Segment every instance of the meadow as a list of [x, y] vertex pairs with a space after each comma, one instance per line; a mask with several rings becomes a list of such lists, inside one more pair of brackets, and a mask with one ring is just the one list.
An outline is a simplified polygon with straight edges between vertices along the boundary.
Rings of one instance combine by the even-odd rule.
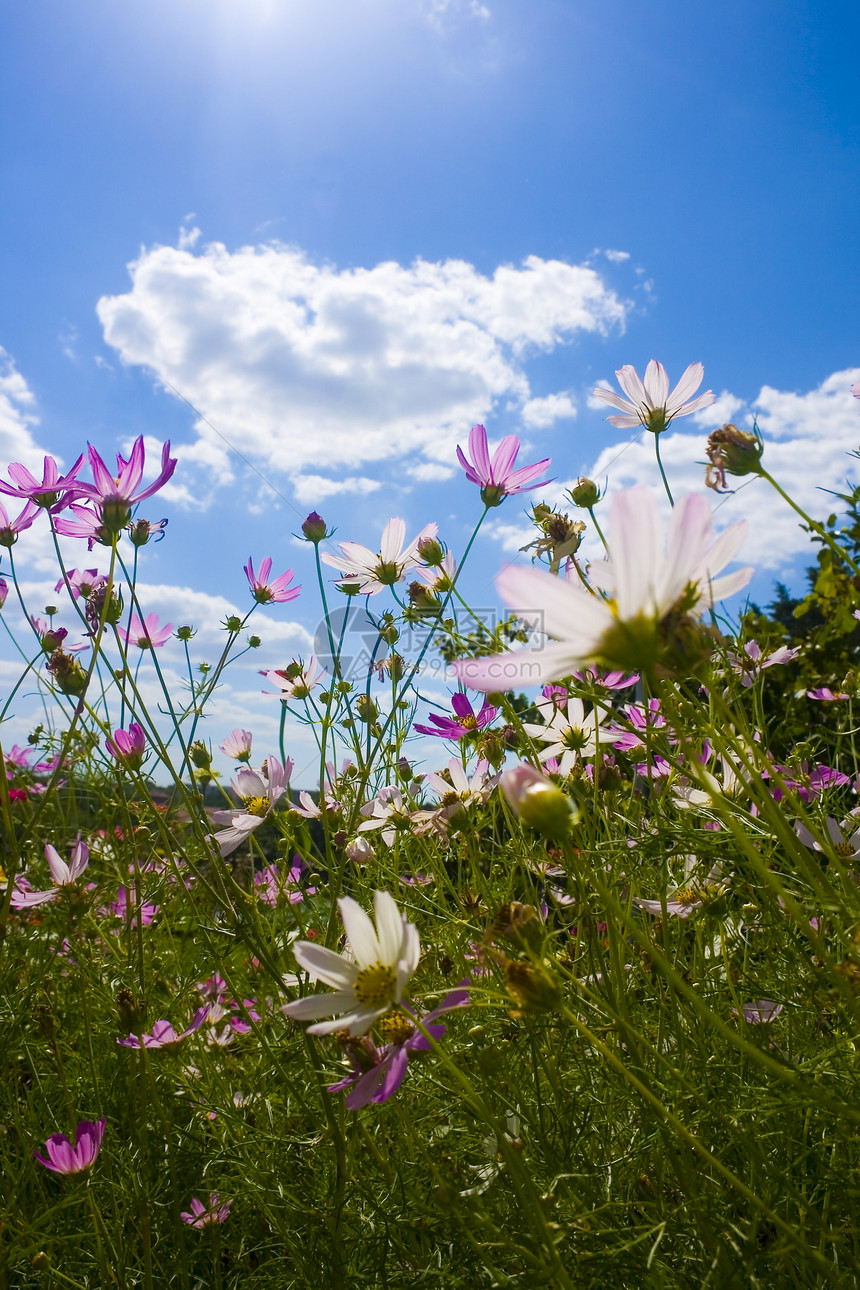
[[[540, 500], [551, 463], [518, 464], [519, 439], [509, 435], [491, 452], [483, 426], [473, 427], [457, 458], [475, 489], [475, 530], [464, 552], [452, 552], [432, 521], [413, 536], [395, 516], [372, 548], [342, 538], [314, 511], [303, 522], [302, 568], [280, 572], [268, 553], [247, 564], [248, 614], [225, 621], [221, 656], [197, 658], [193, 625], [162, 624], [137, 594], [150, 543], [171, 537], [146, 514], [177, 466], [168, 445], [148, 474], [142, 439], [114, 466], [91, 447], [65, 474], [47, 457], [41, 480], [13, 462], [0, 480], [1, 599], [20, 600], [28, 635], [3, 624], [21, 659], [21, 678], [2, 700], [0, 955], [0, 1286], [94, 1288], [546, 1287], [855, 1286], [860, 1278], [858, 1016], [860, 1012], [860, 775], [855, 720], [860, 599], [860, 489], [839, 495], [833, 515], [797, 517], [811, 539], [808, 592], [761, 610], [745, 601], [744, 521], [716, 531], [710, 501], [745, 477], [782, 493], [758, 431], [724, 424], [707, 437], [706, 491], [681, 498], [640, 485], [617, 493], [581, 478], [561, 509]], [[253, 615], [284, 613], [297, 596], [319, 595], [324, 651], [268, 666], [260, 683], [281, 707], [276, 747], [206, 715], [232, 660], [259, 647]], [[710, 404], [695, 363], [674, 387], [655, 361], [643, 376], [622, 367], [619, 393], [598, 389], [617, 425], [659, 439], [673, 421]], [[488, 514], [529, 503], [535, 538], [497, 580], [499, 611], [490, 614], [470, 603], [468, 553]], [[15, 541], [32, 524], [51, 529], [58, 562], [57, 605], [24, 604]], [[319, 754], [315, 785], [293, 784], [288, 719], [302, 723]], [[188, 682], [180, 693], [166, 683], [158, 654], [170, 637], [183, 642]], [[2, 727], [33, 694], [41, 707], [26, 744], [10, 744]], [[445, 704], [421, 696], [428, 675], [446, 678]], [[78, 542], [80, 568], [64, 563], [60, 538]], [[215, 768], [215, 748], [236, 764], [232, 777]], [[586, 535], [602, 547], [602, 557], [581, 555]], [[358, 626], [369, 650], [346, 649]]]

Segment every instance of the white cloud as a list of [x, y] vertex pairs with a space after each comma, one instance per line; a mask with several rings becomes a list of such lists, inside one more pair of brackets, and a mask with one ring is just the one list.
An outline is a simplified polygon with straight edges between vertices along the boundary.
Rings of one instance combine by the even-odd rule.
[[576, 418], [577, 410], [570, 396], [565, 393], [556, 393], [545, 397], [530, 399], [522, 406], [522, 420], [525, 426], [536, 429], [548, 427], [558, 420]]
[[312, 504], [338, 494], [349, 493], [364, 495], [377, 491], [381, 486], [380, 481], [365, 477], [349, 477], [339, 480], [335, 480], [314, 474], [295, 477], [292, 481], [296, 499], [300, 502]]
[[[547, 352], [585, 332], [605, 334], [624, 325], [629, 306], [610, 290], [593, 267], [530, 256], [518, 267], [504, 264], [487, 276], [465, 261], [382, 263], [367, 270], [312, 264], [300, 249], [275, 243], [231, 251], [215, 242], [199, 250], [158, 246], [144, 251], [131, 266], [132, 290], [97, 303], [105, 338], [126, 363], [143, 365], [180, 390], [231, 443], [257, 462], [293, 476], [324, 461], [347, 468], [407, 455], [433, 462], [448, 461], [464, 427], [489, 418], [497, 405], [512, 400], [518, 408], [535, 407], [525, 369], [528, 353]], [[210, 455], [221, 453], [209, 429], [199, 420], [196, 428]]]
[[617, 263], [621, 263], [630, 259], [630, 253], [625, 251], [608, 249], [604, 253], [609, 262]]
[[414, 464], [406, 468], [409, 476], [419, 482], [443, 482], [453, 477], [455, 473], [454, 468], [441, 463], [426, 462]]
[[40, 468], [42, 454], [33, 437], [31, 427], [38, 424], [39, 419], [35, 412], [35, 397], [7, 351], [0, 345], [0, 459], [3, 463], [19, 461], [34, 469]]

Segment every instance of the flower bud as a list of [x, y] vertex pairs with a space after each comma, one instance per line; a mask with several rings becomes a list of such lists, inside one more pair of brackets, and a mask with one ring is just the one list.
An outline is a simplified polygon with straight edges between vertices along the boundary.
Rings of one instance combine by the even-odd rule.
[[4, 578], [0, 577], [0, 609], [4, 605], [8, 595], [8, 583]]
[[147, 1005], [143, 998], [136, 998], [130, 989], [123, 987], [116, 993], [115, 1000], [121, 1024], [130, 1032], [137, 1033], [143, 1028], [146, 1018]]
[[58, 689], [66, 695], [75, 696], [81, 695], [86, 687], [86, 673], [81, 665], [74, 656], [66, 653], [61, 649], [57, 649], [50, 656], [46, 665]]
[[307, 517], [301, 526], [303, 534], [308, 541], [317, 544], [328, 536], [326, 522], [317, 512], [313, 511]]
[[590, 509], [597, 504], [601, 496], [600, 490], [592, 480], [586, 477], [580, 477], [569, 491], [570, 500], [579, 508]]
[[445, 556], [444, 548], [437, 538], [425, 537], [418, 542], [417, 552], [423, 563], [430, 567], [438, 567], [443, 564]]
[[379, 633], [381, 639], [390, 646], [393, 646], [399, 638], [399, 630], [391, 617], [386, 615], [380, 628]]
[[562, 839], [567, 835], [576, 817], [575, 809], [566, 794], [542, 774], [526, 763], [522, 763], [503, 774], [500, 783], [503, 791], [513, 809], [525, 824], [536, 829], [545, 837]]
[[203, 741], [197, 740], [190, 745], [188, 750], [190, 759], [193, 765], [198, 768], [208, 770], [211, 765], [211, 752]]
[[372, 846], [368, 840], [363, 836], [358, 836], [347, 844], [346, 849], [347, 856], [354, 862], [358, 864], [365, 864], [372, 859], [374, 854]]
[[374, 700], [367, 694], [358, 695], [356, 702], [356, 712], [360, 720], [367, 724], [371, 724], [377, 719], [378, 713], [378, 709]]
[[256, 635], [251, 635], [248, 639], [248, 647], [254, 649], [261, 647], [262, 642], [260, 637]]
[[241, 630], [242, 622], [241, 618], [236, 615], [230, 615], [226, 617], [224, 624], [224, 628], [230, 632], [235, 633]]
[[181, 641], [187, 642], [192, 638], [195, 633], [195, 629], [188, 625], [183, 625], [178, 628], [176, 632], [177, 638]]
[[158, 541], [163, 537], [168, 520], [164, 519], [154, 522], [142, 518], [131, 522], [127, 527], [127, 531], [132, 542], [136, 547], [141, 547], [153, 540]]
[[534, 1012], [552, 1011], [561, 1004], [561, 991], [558, 984], [545, 969], [523, 960], [509, 960], [505, 965], [505, 981], [507, 990], [523, 1011]]

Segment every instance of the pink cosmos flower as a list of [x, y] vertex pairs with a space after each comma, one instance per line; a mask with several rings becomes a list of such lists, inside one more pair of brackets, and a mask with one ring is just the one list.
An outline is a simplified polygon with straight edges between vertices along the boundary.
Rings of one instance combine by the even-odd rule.
[[155, 1049], [175, 1046], [202, 1026], [209, 1015], [210, 1005], [206, 1004], [196, 1010], [189, 1026], [178, 1035], [168, 1020], [162, 1019], [155, 1022], [151, 1033], [121, 1037], [116, 1040], [118, 1045], [136, 1049], [142, 1048]]
[[[830, 787], [842, 787], [850, 782], [847, 775], [823, 764], [813, 767], [810, 772], [808, 761], [803, 761], [799, 772], [786, 766], [774, 764], [773, 770], [781, 776], [781, 783], [777, 784], [771, 791], [774, 800], [779, 802], [784, 795], [784, 790], [793, 791], [806, 803]], [[765, 767], [761, 772], [763, 780], [773, 778]]]
[[[836, 820], [828, 816], [825, 822], [826, 831], [833, 850], [839, 859], [852, 862], [860, 856], [860, 827], [849, 834], [840, 827]], [[809, 830], [801, 821], [796, 821], [795, 828], [798, 838], [808, 847], [826, 855], [826, 848]]]
[[125, 459], [118, 453], [116, 457], [116, 476], [112, 475], [97, 451], [90, 444], [88, 452], [94, 483], [77, 485], [77, 492], [90, 500], [96, 506], [101, 523], [112, 533], [117, 533], [130, 522], [133, 507], [159, 490], [173, 476], [178, 460], [170, 457], [170, 441], [163, 445], [160, 472], [151, 485], [139, 491], [145, 460], [144, 436], [139, 436], [134, 442], [129, 459]]
[[303, 700], [309, 698], [312, 692], [321, 682], [326, 673], [319, 663], [316, 657], [311, 655], [306, 665], [299, 659], [293, 660], [287, 668], [262, 671], [261, 674], [272, 684], [278, 687], [279, 693], [263, 692], [267, 697], [275, 697], [285, 701], [292, 699]]
[[485, 700], [480, 711], [476, 716], [472, 705], [465, 693], [458, 691], [451, 696], [451, 705], [455, 716], [452, 718], [431, 713], [429, 719], [432, 725], [426, 726], [418, 724], [414, 726], [415, 731], [424, 734], [458, 741], [475, 732], [482, 730], [494, 720], [498, 710]]
[[119, 762], [134, 770], [139, 769], [146, 749], [146, 739], [144, 730], [139, 723], [132, 722], [127, 730], [120, 728], [114, 731], [113, 737], [107, 736], [106, 745], [111, 755]]
[[75, 480], [83, 461], [82, 453], [68, 472], [61, 477], [55, 458], [44, 456], [43, 479], [38, 481], [25, 466], [19, 463], [10, 464], [7, 471], [15, 484], [0, 481], [0, 492], [13, 497], [32, 500], [36, 507], [47, 509], [53, 513], [61, 509], [82, 492], [82, 486]]
[[[81, 570], [73, 569], [67, 572], [68, 587], [74, 599], [81, 596], [85, 599], [89, 598], [96, 589], [106, 584], [107, 579], [104, 575], [100, 575], [96, 569]], [[59, 592], [67, 586], [66, 579], [60, 578], [55, 587], [55, 591]]]
[[425, 526], [411, 543], [405, 543], [406, 530], [405, 521], [399, 518], [391, 518], [383, 531], [379, 552], [375, 553], [369, 548], [354, 542], [339, 542], [341, 556], [322, 553], [322, 560], [342, 573], [346, 585], [358, 584], [359, 594], [370, 595], [379, 593], [385, 588], [403, 580], [407, 571], [421, 564], [418, 546], [423, 539], [437, 536], [438, 526], [432, 522]]
[[301, 585], [294, 587], [289, 586], [293, 576], [293, 570], [289, 569], [284, 573], [273, 580], [269, 581], [272, 565], [272, 557], [265, 557], [261, 563], [259, 574], [255, 575], [252, 558], [250, 558], [244, 570], [255, 599], [259, 604], [276, 603], [284, 603], [294, 600], [301, 593]]
[[[378, 1048], [369, 1037], [352, 1041], [347, 1048], [354, 1070], [348, 1077], [329, 1087], [329, 1092], [351, 1089], [345, 1100], [347, 1109], [356, 1110], [370, 1104], [382, 1104], [396, 1093], [404, 1079], [410, 1058], [416, 1053], [430, 1050], [430, 1043], [414, 1025], [415, 1014], [405, 1005], [403, 1012], [387, 1014], [377, 1026], [384, 1035], [391, 1035], [391, 1041]], [[468, 989], [461, 987], [449, 993], [438, 1007], [420, 1017], [421, 1024], [434, 1041], [441, 1039], [446, 1032], [445, 1024], [434, 1024], [440, 1015], [469, 1005]]]
[[79, 832], [72, 847], [70, 862], [67, 864], [52, 845], [46, 844], [44, 851], [55, 887], [45, 891], [32, 891], [28, 883], [25, 889], [20, 878], [11, 896], [11, 904], [13, 908], [20, 909], [42, 904], [56, 899], [62, 886], [73, 885], [88, 867], [89, 851]]
[[815, 700], [831, 702], [838, 701], [846, 701], [851, 697], [846, 693], [841, 692], [835, 693], [828, 687], [821, 687], [816, 689], [806, 691], [807, 697]]
[[[109, 906], [109, 911], [116, 917], [127, 920], [130, 914], [139, 912], [142, 927], [149, 926], [160, 911], [160, 906], [145, 902], [141, 904], [138, 911], [138, 901], [134, 888], [128, 889], [121, 884], [118, 889], [117, 900]], [[131, 918], [130, 926], [132, 929], [137, 927], [137, 916]]]
[[210, 1225], [223, 1223], [229, 1216], [232, 1200], [221, 1202], [219, 1193], [210, 1193], [209, 1203], [207, 1207], [196, 1197], [191, 1200], [191, 1212], [183, 1211], [180, 1216], [185, 1223], [200, 1230]]
[[728, 657], [733, 672], [741, 677], [741, 683], [744, 688], [750, 688], [763, 670], [776, 665], [783, 665], [793, 661], [800, 653], [800, 647], [792, 648], [783, 645], [765, 657], [756, 640], [745, 643], [742, 654], [729, 653]]
[[589, 569], [592, 582], [606, 592], [606, 600], [575, 584], [530, 567], [508, 566], [495, 581], [502, 600], [521, 616], [533, 619], [554, 640], [547, 644], [483, 659], [461, 659], [451, 666], [464, 685], [483, 691], [508, 690], [521, 685], [539, 685], [562, 679], [584, 663], [599, 662], [625, 669], [657, 662], [660, 650], [660, 625], [673, 610], [699, 616], [711, 606], [746, 585], [754, 570], [748, 567], [722, 577], [715, 576], [733, 559], [748, 530], [743, 520], [713, 539], [710, 506], [701, 494], [682, 498], [674, 509], [666, 538], [657, 495], [643, 484], [614, 495], [611, 508], [610, 561], [594, 562]]
[[860, 381], [851, 384], [850, 390], [854, 397], [860, 399]]
[[247, 762], [250, 758], [252, 742], [252, 732], [240, 729], [234, 729], [230, 735], [219, 746], [222, 753], [239, 761]]
[[[286, 897], [290, 904], [303, 903], [304, 893], [298, 886], [306, 867], [300, 856], [296, 855], [286, 877], [281, 877], [279, 867], [275, 864], [268, 865], [254, 876], [255, 891], [262, 902], [274, 908], [282, 897]], [[316, 894], [316, 888], [308, 886], [307, 891], [310, 895]]]
[[702, 363], [690, 363], [673, 391], [669, 394], [669, 378], [661, 363], [652, 359], [648, 364], [643, 382], [630, 364], [616, 371], [616, 377], [628, 398], [623, 398], [605, 387], [595, 387], [592, 392], [594, 397], [620, 410], [623, 415], [613, 415], [607, 418], [610, 424], [619, 428], [631, 428], [641, 425], [657, 434], [662, 432], [674, 418], [687, 415], [712, 404], [716, 398], [710, 389], [696, 399], [692, 398], [703, 380], [704, 370]]
[[31, 527], [34, 519], [38, 513], [40, 508], [34, 501], [28, 500], [24, 507], [15, 519], [11, 520], [4, 506], [0, 502], [0, 545], [11, 548], [17, 540], [19, 533]]
[[627, 675], [623, 671], [615, 670], [604, 673], [593, 667], [588, 667], [573, 673], [574, 677], [584, 684], [591, 684], [610, 691], [625, 689], [634, 686], [640, 679], [638, 674]]
[[8, 594], [8, 583], [5, 578], [0, 577], [0, 608], [1, 610], [6, 601]]
[[79, 1122], [76, 1131], [76, 1145], [72, 1146], [70, 1140], [64, 1135], [58, 1133], [50, 1136], [46, 1142], [47, 1160], [34, 1149], [34, 1156], [38, 1162], [51, 1171], [65, 1175], [80, 1173], [91, 1167], [98, 1155], [101, 1147], [107, 1119], [103, 1116], [98, 1122]]
[[546, 479], [533, 483], [549, 463], [549, 458], [532, 465], [513, 469], [521, 445], [518, 436], [508, 435], [500, 443], [491, 460], [489, 455], [486, 429], [479, 424], [472, 427], [469, 437], [469, 450], [471, 461], [466, 457], [461, 448], [457, 446], [457, 457], [469, 481], [481, 486], [481, 497], [487, 507], [499, 506], [506, 496], [541, 487], [550, 481]]
[[163, 646], [170, 637], [173, 629], [171, 623], [166, 624], [163, 628], [159, 628], [159, 618], [157, 614], [152, 613], [147, 615], [143, 623], [136, 614], [132, 614], [128, 630], [118, 626], [116, 630], [120, 638], [127, 644], [137, 645], [141, 649], [153, 649]]

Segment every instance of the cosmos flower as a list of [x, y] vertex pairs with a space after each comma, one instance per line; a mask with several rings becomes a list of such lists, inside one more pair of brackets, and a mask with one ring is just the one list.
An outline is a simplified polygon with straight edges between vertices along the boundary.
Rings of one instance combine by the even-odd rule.
[[106, 745], [111, 755], [120, 763], [134, 770], [139, 769], [146, 749], [146, 740], [145, 733], [141, 725], [136, 722], [132, 722], [127, 730], [120, 728], [114, 731], [113, 736], [106, 737]]
[[67, 587], [74, 599], [81, 596], [85, 599], [89, 598], [98, 587], [106, 584], [107, 580], [105, 576], [98, 573], [97, 569], [91, 569], [83, 570], [73, 569], [68, 571], [66, 578], [61, 578], [55, 585], [56, 593]]
[[746, 585], [753, 572], [749, 567], [720, 578], [715, 577], [735, 555], [749, 527], [744, 520], [733, 525], [712, 542], [712, 518], [707, 501], [698, 494], [681, 499], [673, 511], [666, 541], [658, 501], [652, 490], [641, 485], [614, 495], [611, 511], [610, 561], [590, 565], [591, 579], [608, 594], [605, 600], [579, 585], [533, 568], [510, 566], [497, 577], [496, 586], [504, 602], [521, 616], [536, 621], [553, 640], [549, 644], [482, 659], [462, 659], [451, 665], [461, 682], [482, 691], [510, 690], [516, 686], [542, 684], [564, 678], [584, 663], [599, 662], [618, 668], [653, 665], [661, 656], [661, 624], [671, 614], [688, 618], [699, 616], [715, 603]]
[[200, 1230], [210, 1225], [223, 1223], [229, 1216], [232, 1200], [221, 1202], [219, 1193], [214, 1192], [210, 1194], [208, 1207], [195, 1197], [190, 1202], [191, 1212], [185, 1211], [181, 1212], [180, 1216], [185, 1223]]
[[430, 726], [416, 724], [413, 729], [419, 733], [458, 741], [470, 734], [482, 730], [494, 720], [498, 710], [485, 700], [477, 717], [472, 705], [465, 693], [458, 691], [451, 696], [451, 704], [455, 717], [441, 716], [432, 712], [429, 717]]
[[36, 1160], [46, 1168], [54, 1172], [66, 1175], [80, 1173], [91, 1167], [98, 1155], [101, 1147], [107, 1119], [103, 1116], [98, 1122], [79, 1122], [76, 1131], [76, 1142], [74, 1147], [67, 1136], [58, 1133], [51, 1135], [46, 1142], [47, 1160], [34, 1149], [33, 1153]]
[[605, 387], [595, 387], [592, 392], [595, 398], [620, 410], [621, 415], [608, 416], [609, 423], [618, 428], [631, 428], [641, 425], [655, 433], [660, 434], [675, 417], [688, 415], [715, 402], [713, 391], [709, 390], [697, 398], [692, 397], [703, 381], [704, 369], [701, 363], [690, 363], [673, 391], [669, 394], [669, 378], [661, 363], [652, 359], [648, 364], [643, 382], [630, 364], [616, 371], [616, 378], [627, 396], [626, 400]]
[[151, 613], [143, 621], [135, 614], [131, 615], [128, 629], [117, 626], [117, 634], [127, 644], [137, 645], [141, 649], [154, 649], [163, 646], [172, 634], [173, 627], [171, 623], [166, 624], [163, 628], [159, 628], [159, 618], [157, 614]]
[[608, 714], [595, 706], [586, 714], [583, 701], [576, 697], [570, 697], [563, 708], [546, 699], [538, 702], [537, 707], [547, 719], [546, 724], [524, 723], [523, 730], [533, 739], [546, 743], [547, 747], [540, 752], [539, 759], [543, 763], [552, 758], [558, 758], [559, 773], [564, 776], [570, 775], [578, 760], [596, 755], [601, 735], [601, 726]]
[[460, 759], [454, 756], [448, 763], [448, 773], [450, 782], [444, 778], [442, 774], [433, 772], [427, 775], [425, 783], [439, 795], [439, 807], [444, 818], [448, 819], [469, 805], [483, 803], [487, 801], [498, 780], [498, 776], [488, 776], [489, 764], [485, 759], [479, 760], [470, 779]]
[[270, 697], [275, 697], [286, 701], [290, 699], [303, 700], [309, 698], [313, 690], [320, 685], [326, 673], [319, 663], [316, 657], [311, 655], [305, 665], [301, 660], [295, 660], [285, 669], [268, 670], [261, 673], [269, 682], [277, 687], [279, 693], [262, 692]]
[[751, 687], [762, 671], [773, 666], [786, 664], [794, 660], [801, 652], [800, 647], [792, 648], [783, 645], [765, 657], [757, 641], [748, 641], [740, 654], [728, 653], [728, 659], [733, 672], [741, 677], [741, 683], [744, 688]]
[[243, 762], [249, 761], [251, 752], [252, 740], [252, 732], [240, 729], [234, 729], [230, 735], [219, 746], [221, 751], [226, 755]]
[[[842, 860], [852, 862], [860, 855], [860, 826], [848, 835], [840, 826], [836, 820], [828, 816], [825, 823], [826, 830], [833, 852]], [[808, 847], [826, 855], [827, 849], [810, 831], [802, 822], [796, 821], [795, 828], [798, 838]]]
[[31, 500], [36, 507], [46, 509], [54, 513], [65, 506], [83, 491], [83, 487], [76, 478], [83, 461], [82, 453], [68, 472], [61, 477], [56, 460], [48, 455], [44, 456], [43, 477], [41, 481], [37, 480], [26, 467], [19, 463], [11, 463], [7, 471], [14, 483], [0, 482], [0, 492], [9, 496]]
[[178, 1045], [181, 1041], [200, 1028], [208, 1018], [210, 1011], [210, 1004], [205, 1004], [196, 1010], [189, 1026], [182, 1032], [178, 1034], [170, 1023], [165, 1019], [156, 1021], [151, 1032], [139, 1036], [131, 1034], [117, 1039], [117, 1044], [128, 1048], [137, 1049], [142, 1047], [153, 1050]]
[[[405, 1008], [385, 1015], [377, 1025], [377, 1029], [388, 1042], [379, 1049], [371, 1039], [346, 1047], [354, 1068], [351, 1074], [329, 1088], [329, 1093], [351, 1089], [345, 1100], [346, 1108], [356, 1110], [370, 1104], [382, 1104], [396, 1093], [404, 1079], [410, 1058], [416, 1053], [430, 1050], [430, 1042], [416, 1027], [412, 1010]], [[437, 1023], [437, 1018], [452, 1010], [469, 1005], [468, 989], [458, 988], [448, 994], [439, 1006], [418, 1018], [422, 1027], [436, 1042], [444, 1036], [447, 1026]]]
[[541, 487], [550, 481], [545, 479], [534, 483], [549, 463], [549, 458], [532, 465], [513, 469], [521, 445], [518, 436], [508, 435], [502, 440], [491, 459], [489, 454], [486, 430], [482, 424], [472, 426], [468, 446], [471, 460], [457, 447], [457, 457], [466, 474], [467, 479], [481, 487], [481, 497], [487, 507], [499, 506], [506, 496]]
[[232, 782], [233, 791], [242, 799], [242, 807], [212, 811], [212, 820], [229, 826], [218, 833], [215, 838], [223, 856], [227, 856], [237, 849], [264, 820], [278, 800], [283, 796], [293, 768], [293, 761], [288, 758], [284, 767], [274, 756], [267, 758], [265, 771], [242, 767]]
[[[354, 1037], [366, 1033], [376, 1020], [401, 1002], [406, 986], [417, 968], [420, 952], [420, 944], [417, 930], [400, 911], [390, 893], [377, 890], [374, 895], [375, 925], [357, 902], [348, 896], [339, 898], [338, 903], [348, 942], [342, 954], [308, 941], [297, 941], [293, 947], [295, 959], [313, 979], [334, 987], [333, 994], [307, 996], [284, 1005], [282, 1013], [298, 1021], [314, 1020], [308, 1033], [326, 1034], [344, 1030]], [[316, 1020], [325, 1017], [334, 1018], [327, 1021]]]
[[153, 484], [139, 490], [145, 462], [145, 452], [143, 435], [135, 440], [128, 460], [116, 454], [116, 476], [112, 475], [97, 450], [90, 445], [88, 451], [94, 482], [76, 485], [76, 491], [91, 501], [96, 508], [101, 523], [112, 533], [118, 533], [129, 523], [133, 507], [162, 488], [172, 476], [178, 460], [170, 457], [170, 441], [165, 442], [162, 449], [161, 469]]
[[383, 531], [379, 552], [375, 553], [369, 548], [354, 542], [339, 542], [341, 556], [322, 553], [322, 560], [342, 573], [345, 584], [358, 584], [359, 594], [372, 595], [402, 580], [408, 570], [421, 564], [417, 546], [423, 539], [437, 536], [438, 526], [432, 522], [425, 526], [410, 544], [405, 541], [406, 530], [405, 521], [399, 518], [391, 518]]
[[89, 851], [79, 832], [71, 850], [70, 862], [66, 863], [52, 845], [46, 843], [44, 852], [54, 884], [54, 888], [44, 891], [32, 891], [28, 885], [26, 889], [20, 886], [14, 887], [11, 899], [12, 907], [18, 909], [25, 908], [49, 902], [56, 899], [62, 887], [73, 885], [88, 867]]
[[255, 600], [261, 604], [289, 602], [297, 598], [301, 591], [301, 586], [289, 587], [294, 571], [290, 569], [269, 582], [272, 565], [272, 557], [265, 557], [260, 566], [259, 574], [255, 574], [252, 558], [249, 557], [248, 563], [243, 567]]
[[24, 507], [15, 519], [10, 519], [9, 515], [4, 506], [0, 502], [0, 545], [11, 548], [17, 540], [19, 533], [31, 527], [34, 519], [39, 513], [39, 507], [33, 500], [28, 500]]

